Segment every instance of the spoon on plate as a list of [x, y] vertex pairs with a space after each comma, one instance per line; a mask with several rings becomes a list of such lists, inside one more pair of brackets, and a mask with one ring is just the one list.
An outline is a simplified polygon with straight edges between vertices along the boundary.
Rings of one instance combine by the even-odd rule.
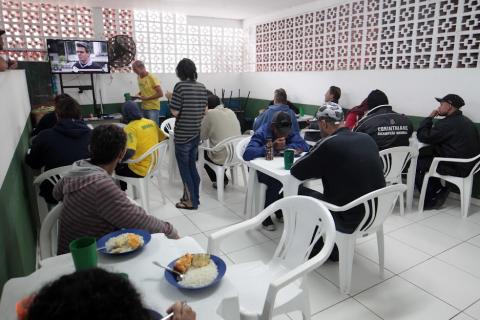
[[171, 268], [167, 266], [165, 266], [156, 261], [152, 261], [153, 264], [170, 272], [175, 274], [180, 280], [181, 282], [184, 278], [184, 275]]

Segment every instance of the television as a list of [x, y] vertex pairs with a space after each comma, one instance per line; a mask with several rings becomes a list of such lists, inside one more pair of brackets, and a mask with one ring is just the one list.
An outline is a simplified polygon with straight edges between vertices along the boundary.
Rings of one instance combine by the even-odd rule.
[[108, 41], [102, 41], [70, 40], [56, 39], [47, 39], [47, 50], [52, 74], [71, 74], [94, 73], [109, 73], [110, 71], [108, 56]]

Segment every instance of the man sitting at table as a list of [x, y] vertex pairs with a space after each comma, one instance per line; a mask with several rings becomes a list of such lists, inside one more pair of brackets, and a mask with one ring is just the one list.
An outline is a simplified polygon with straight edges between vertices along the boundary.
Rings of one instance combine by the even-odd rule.
[[299, 126], [297, 121], [295, 112], [287, 105], [287, 95], [285, 90], [281, 88], [274, 90], [274, 104], [270, 106], [262, 113], [255, 119], [253, 126], [253, 130], [256, 131], [261, 128], [265, 124], [271, 125], [270, 124], [272, 121], [274, 115], [279, 112], [283, 112], [288, 114], [291, 120], [292, 128], [295, 133], [299, 133]]
[[[309, 147], [304, 140], [300, 137], [299, 133], [292, 130], [292, 123], [289, 114], [284, 112], [278, 112], [273, 117], [270, 123], [264, 125], [258, 129], [252, 137], [244, 152], [243, 157], [246, 162], [261, 157], [265, 157], [267, 140], [270, 139], [273, 143], [274, 155], [278, 155], [286, 149], [295, 149], [295, 153], [299, 154], [303, 152], [308, 151]], [[280, 198], [279, 192], [283, 185], [279, 181], [261, 172], [257, 172], [259, 182], [267, 185], [265, 204], [265, 208]], [[269, 217], [262, 222], [264, 228], [273, 232], [276, 228], [271, 218]], [[276, 212], [277, 219], [282, 223], [283, 219], [281, 212]]]
[[[164, 134], [153, 120], [142, 117], [142, 113], [136, 102], [128, 101], [123, 104], [122, 109], [123, 121], [128, 124], [124, 128], [124, 130], [127, 135], [127, 150], [123, 161], [130, 160], [128, 159], [134, 160], [140, 157], [151, 148], [166, 138]], [[140, 178], [145, 177], [152, 161], [151, 157], [148, 157], [137, 163], [123, 163], [118, 166], [115, 171], [118, 175], [127, 177]], [[127, 189], [126, 183], [121, 181], [120, 184], [123, 191]]]
[[[339, 100], [341, 96], [341, 90], [339, 87], [335, 86], [330, 86], [329, 88], [324, 95], [324, 102], [332, 102], [338, 104], [339, 104]], [[320, 132], [311, 131], [309, 132], [307, 131], [304, 136], [305, 140], [310, 141], [316, 142], [320, 140], [321, 136]], [[309, 123], [308, 129], [313, 130], [319, 130], [318, 124], [317, 121], [313, 121]]]
[[[335, 103], [325, 103], [319, 110], [316, 115], [322, 138], [309, 153], [295, 162], [291, 169], [291, 174], [299, 180], [321, 179], [324, 189], [323, 194], [302, 186], [298, 189], [300, 194], [311, 196], [339, 206], [344, 205], [372, 191], [385, 187], [385, 181], [376, 143], [371, 137], [365, 134], [353, 132], [343, 126], [343, 110]], [[332, 212], [337, 231], [352, 234], [364, 217], [364, 211], [363, 206], [358, 206], [342, 213]], [[320, 240], [311, 252], [313, 256], [321, 249], [323, 244]], [[338, 261], [338, 248], [332, 252], [331, 260]]]
[[409, 146], [409, 139], [413, 132], [413, 125], [407, 116], [394, 112], [389, 104], [388, 99], [385, 93], [378, 89], [372, 91], [367, 98], [367, 105], [369, 110], [357, 124], [353, 130], [353, 131], [366, 133], [374, 139], [378, 146], [379, 150], [402, 146]]
[[[112, 320], [147, 320], [160, 318], [144, 306], [141, 296], [129, 280], [119, 274], [109, 272], [99, 268], [95, 268], [61, 276], [56, 280], [43, 286], [34, 297], [27, 312], [27, 319], [32, 320], [58, 320], [62, 319], [79, 320], [91, 319]], [[196, 313], [184, 302], [177, 302], [166, 310], [167, 313], [173, 313], [173, 320], [196, 320]]]
[[92, 132], [90, 146], [91, 158], [87, 160], [82, 160], [75, 162], [71, 171], [58, 182], [53, 191], [53, 196], [59, 201], [63, 201], [64, 207], [59, 220], [58, 254], [69, 252], [69, 243], [73, 240], [83, 236], [92, 236], [98, 238], [106, 234], [122, 228], [131, 228], [144, 229], [151, 233], [165, 233], [168, 238], [178, 239], [178, 234], [172, 225], [147, 214], [141, 207], [131, 202], [125, 193], [118, 188], [111, 176], [119, 161], [124, 158], [127, 138], [125, 132], [116, 125], [102, 125], [95, 128]]

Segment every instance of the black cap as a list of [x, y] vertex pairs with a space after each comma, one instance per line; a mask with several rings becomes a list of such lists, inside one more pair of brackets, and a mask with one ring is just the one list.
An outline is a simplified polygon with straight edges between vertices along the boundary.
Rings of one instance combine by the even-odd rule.
[[450, 104], [456, 108], [460, 108], [465, 105], [465, 103], [463, 99], [459, 96], [455, 94], [448, 94], [442, 98], [434, 98], [439, 102], [446, 102]]
[[5, 30], [1, 29], [0, 30], [0, 36], [4, 34], [5, 34]]
[[216, 107], [221, 104], [221, 102], [218, 96], [211, 94], [209, 96], [208, 94], [207, 102], [208, 108], [211, 109]]
[[276, 113], [273, 118], [272, 120], [272, 124], [276, 129], [281, 136], [286, 135], [290, 133], [292, 124], [291, 119], [288, 113], [280, 111], [281, 112]]

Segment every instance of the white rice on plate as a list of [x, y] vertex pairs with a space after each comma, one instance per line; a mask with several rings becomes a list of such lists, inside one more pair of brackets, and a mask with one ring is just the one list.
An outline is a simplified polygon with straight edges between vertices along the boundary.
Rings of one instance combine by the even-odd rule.
[[[143, 246], [144, 245], [144, 241], [142, 236], [132, 233], [124, 233], [114, 237], [110, 238], [105, 244], [106, 250], [109, 253], [122, 253], [129, 252]], [[132, 248], [129, 244], [129, 238], [131, 238], [132, 237], [138, 240], [139, 244], [137, 248]]]
[[197, 288], [202, 287], [208, 285], [214, 281], [218, 275], [217, 265], [212, 261], [208, 265], [200, 268], [191, 267], [184, 275], [183, 280], [178, 282], [178, 284], [186, 288]]

